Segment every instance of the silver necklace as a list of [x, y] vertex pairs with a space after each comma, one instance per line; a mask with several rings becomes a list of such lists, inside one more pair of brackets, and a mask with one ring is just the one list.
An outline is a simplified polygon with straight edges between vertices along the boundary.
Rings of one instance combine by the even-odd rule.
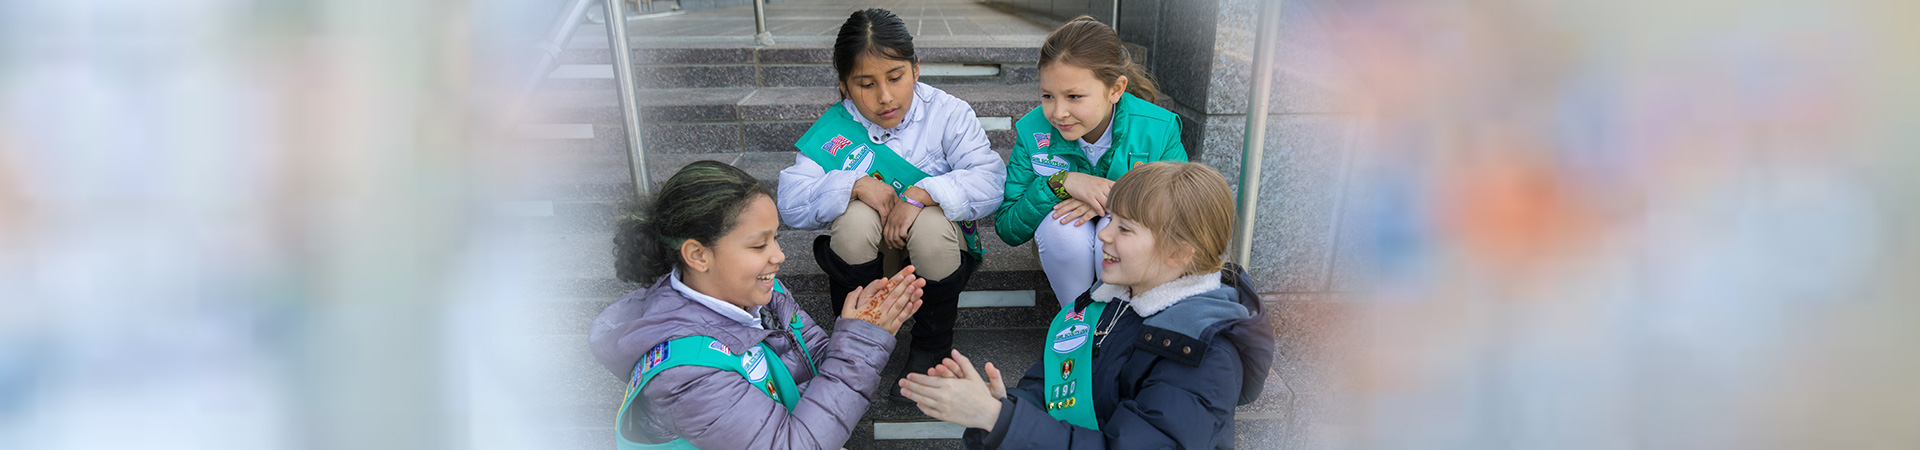
[[1109, 322], [1104, 330], [1096, 330], [1095, 334], [1098, 338], [1093, 349], [1094, 355], [1097, 358], [1099, 350], [1110, 333], [1120, 319], [1130, 308], [1127, 308], [1129, 300], [1123, 299], [1115, 305], [1121, 308], [1112, 321]]

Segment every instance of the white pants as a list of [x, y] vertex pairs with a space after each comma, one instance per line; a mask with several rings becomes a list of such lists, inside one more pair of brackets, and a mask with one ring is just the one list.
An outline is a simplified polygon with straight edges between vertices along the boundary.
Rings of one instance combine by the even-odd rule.
[[1072, 304], [1080, 295], [1088, 290], [1098, 278], [1099, 265], [1101, 261], [1102, 244], [1096, 234], [1111, 221], [1104, 217], [1097, 218], [1082, 225], [1062, 224], [1048, 213], [1035, 229], [1034, 240], [1042, 267], [1059, 303], [1063, 306]]

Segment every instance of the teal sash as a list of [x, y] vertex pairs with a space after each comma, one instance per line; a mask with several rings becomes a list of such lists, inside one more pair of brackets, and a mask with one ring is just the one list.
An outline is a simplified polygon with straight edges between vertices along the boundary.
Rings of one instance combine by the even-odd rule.
[[[772, 349], [762, 342], [739, 356], [732, 355], [724, 345], [707, 336], [690, 336], [673, 340], [656, 347], [641, 358], [634, 371], [637, 382], [631, 383], [616, 418], [616, 447], [620, 450], [699, 450], [683, 438], [659, 444], [647, 444], [630, 441], [622, 431], [627, 425], [627, 413], [646, 383], [665, 369], [684, 365], [703, 366], [739, 373], [754, 386], [785, 406], [790, 414], [801, 395], [793, 378]], [[800, 315], [796, 312], [788, 323], [799, 349], [808, 359], [809, 368], [817, 375], [818, 370], [806, 348]], [[785, 292], [784, 287], [776, 284], [776, 289]]]
[[1048, 346], [1043, 355], [1043, 368], [1050, 369], [1044, 373], [1045, 408], [1050, 416], [1084, 428], [1099, 430], [1091, 397], [1093, 387], [1092, 372], [1093, 331], [1107, 303], [1094, 302], [1081, 312], [1063, 307], [1050, 324]]
[[[899, 195], [928, 175], [885, 145], [872, 142], [867, 136], [866, 127], [856, 120], [842, 104], [836, 104], [823, 113], [795, 145], [802, 154], [819, 165], [824, 171], [851, 170], [864, 173], [885, 183]], [[972, 220], [955, 223], [961, 230], [969, 251], [978, 257], [985, 253]]]

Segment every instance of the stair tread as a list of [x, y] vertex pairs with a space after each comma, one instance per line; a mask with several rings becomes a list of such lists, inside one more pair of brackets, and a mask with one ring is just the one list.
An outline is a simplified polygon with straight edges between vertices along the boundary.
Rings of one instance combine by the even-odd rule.
[[[665, 88], [637, 90], [635, 96], [644, 120], [654, 118], [653, 122], [698, 121], [770, 120], [809, 121], [821, 110], [840, 99], [834, 87], [769, 87], [761, 88], [721, 87], [717, 88]], [[618, 124], [619, 95], [613, 88], [542, 90], [530, 99], [529, 107], [549, 114], [531, 116], [544, 123], [579, 123], [583, 115], [575, 110], [597, 110], [585, 117], [591, 121]], [[973, 105], [981, 117], [1009, 117], [1022, 114], [1038, 105], [1038, 85], [1034, 83], [1015, 84], [961, 84], [937, 86], [948, 93]], [[669, 109], [686, 107], [735, 107], [735, 111], [720, 110], [690, 118]], [[806, 107], [800, 114], [771, 115], [755, 114], [755, 110], [779, 107]]]

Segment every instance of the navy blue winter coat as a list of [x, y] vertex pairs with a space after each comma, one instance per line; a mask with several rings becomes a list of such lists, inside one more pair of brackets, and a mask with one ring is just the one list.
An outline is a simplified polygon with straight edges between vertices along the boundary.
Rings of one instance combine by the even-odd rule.
[[[1221, 283], [1185, 298], [1144, 318], [1129, 308], [1107, 307], [1102, 314], [1101, 325], [1118, 318], [1093, 364], [1094, 390], [1092, 394], [1100, 430], [1086, 429], [1053, 418], [1043, 409], [1044, 377], [1056, 372], [1041, 362], [1028, 371], [1014, 388], [1009, 389], [992, 432], [970, 428], [963, 437], [967, 447], [975, 449], [1207, 449], [1234, 447], [1234, 407], [1257, 400], [1271, 364], [1275, 347], [1271, 326], [1245, 272], [1231, 266], [1221, 273]], [[1073, 306], [1081, 309], [1092, 303], [1096, 288], [1081, 296]]]

